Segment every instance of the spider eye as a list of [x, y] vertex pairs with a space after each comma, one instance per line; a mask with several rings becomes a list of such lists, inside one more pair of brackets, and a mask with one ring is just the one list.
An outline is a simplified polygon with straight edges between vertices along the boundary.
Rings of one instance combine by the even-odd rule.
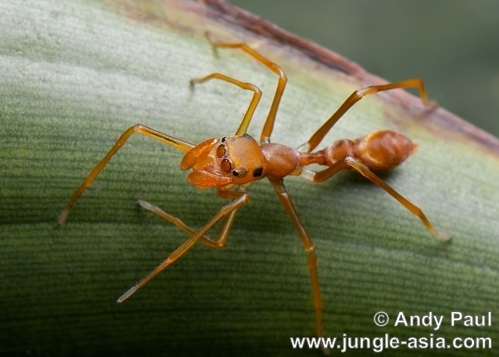
[[241, 178], [246, 176], [248, 172], [248, 170], [247, 169], [243, 167], [240, 167], [232, 171], [232, 175], [236, 177], [241, 177]]
[[226, 154], [226, 150], [224, 146], [222, 145], [218, 146], [218, 147], [216, 152], [218, 157], [221, 158]]
[[[224, 159], [221, 162], [221, 166], [222, 170], [226, 172], [230, 172], [232, 168], [231, 169], [231, 165], [229, 161], [230, 160]], [[218, 153], [218, 148], [217, 151]]]

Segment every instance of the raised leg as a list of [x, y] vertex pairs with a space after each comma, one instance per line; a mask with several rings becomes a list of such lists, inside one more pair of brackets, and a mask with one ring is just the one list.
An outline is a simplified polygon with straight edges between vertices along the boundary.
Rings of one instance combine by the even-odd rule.
[[[226, 244], [237, 213], [239, 209], [236, 208], [228, 215], [217, 240], [214, 240], [205, 235], [201, 236], [199, 241], [208, 246], [214, 248], [221, 248]], [[195, 235], [196, 231], [188, 226], [180, 219], [164, 211], [159, 207], [140, 199], [138, 202], [141, 207], [150, 211], [158, 215], [164, 219], [172, 223], [179, 228], [191, 235]], [[243, 195], [243, 192], [231, 191], [227, 191], [218, 189], [217, 192], [225, 191], [223, 194], [218, 194], [223, 198], [236, 199]], [[225, 192], [229, 193], [225, 194]]]
[[230, 214], [248, 202], [250, 196], [246, 193], [242, 193], [240, 197], [234, 200], [220, 209], [217, 214], [200, 229], [172, 253], [150, 273], [130, 289], [118, 298], [117, 302], [121, 303], [131, 296], [136, 291], [143, 286], [158, 274], [165, 269], [179, 258], [185, 253], [209, 230], [219, 221], [224, 217]]
[[62, 225], [65, 221], [72, 207], [80, 196], [92, 183], [98, 175], [116, 153], [124, 144], [133, 133], [137, 133], [148, 136], [173, 146], [185, 152], [189, 151], [194, 145], [187, 142], [165, 134], [141, 124], [136, 124], [124, 132], [106, 155], [89, 174], [82, 184], [78, 188], [70, 199], [63, 211], [60, 214], [58, 218], [58, 224]]
[[225, 81], [233, 84], [241, 88], [246, 90], [250, 90], [254, 92], [252, 99], [244, 117], [239, 127], [236, 132], [236, 135], [241, 135], [245, 134], [252, 118], [255, 110], [261, 98], [262, 93], [260, 89], [256, 86], [250, 83], [242, 82], [230, 77], [224, 75], [219, 73], [213, 73], [201, 78], [191, 80], [191, 84], [202, 83], [212, 79], [217, 79]]
[[310, 152], [315, 149], [325, 136], [341, 117], [355, 104], [365, 96], [381, 92], [399, 88], [418, 88], [420, 96], [425, 105], [429, 103], [426, 91], [422, 80], [416, 78], [382, 85], [375, 85], [367, 87], [354, 91], [336, 111], [311, 137], [306, 143], [301, 145], [298, 149], [299, 151]]
[[273, 129], [277, 111], [287, 82], [287, 78], [285, 72], [278, 65], [264, 57], [260, 54], [244, 43], [231, 43], [221, 42], [216, 39], [208, 32], [206, 35], [209, 41], [216, 47], [240, 49], [248, 54], [264, 65], [278, 75], [279, 78], [275, 93], [274, 98], [261, 134], [260, 144], [269, 143]]
[[420, 218], [420, 219], [433, 236], [444, 241], [448, 241], [452, 238], [446, 234], [438, 232], [433, 226], [419, 207], [415, 205], [400, 194], [371, 171], [362, 163], [354, 158], [348, 156], [342, 160], [338, 161], [330, 167], [322, 171], [316, 172], [309, 170], [304, 170], [302, 176], [311, 180], [316, 183], [323, 182], [341, 170], [351, 168], [356, 170], [365, 177], [370, 180], [389, 194], [413, 214]]
[[[308, 256], [308, 266], [310, 274], [312, 289], [312, 293], [315, 310], [316, 322], [316, 333], [317, 337], [323, 337], [322, 312], [322, 298], [321, 298], [317, 266], [317, 261], [314, 244], [302, 225], [291, 199], [286, 190], [282, 180], [273, 180], [269, 179], [275, 190], [281, 203], [290, 217], [301, 239]], [[329, 354], [328, 349], [323, 346], [322, 347], [325, 354]]]

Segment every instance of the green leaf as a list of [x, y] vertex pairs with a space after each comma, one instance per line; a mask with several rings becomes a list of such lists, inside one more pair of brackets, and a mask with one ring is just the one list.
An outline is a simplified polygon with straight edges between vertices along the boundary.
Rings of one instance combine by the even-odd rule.
[[[240, 211], [226, 247], [214, 250], [199, 244], [123, 304], [114, 301], [188, 238], [185, 232], [136, 206], [137, 198], [153, 203], [198, 229], [226, 203], [209, 190], [199, 190], [189, 185], [178, 165], [183, 153], [146, 137], [132, 136], [78, 201], [63, 227], [56, 226], [57, 216], [80, 183], [126, 129], [138, 122], [192, 143], [235, 133], [252, 94], [216, 80], [191, 88], [188, 80], [217, 71], [260, 86], [265, 95], [248, 132], [258, 138], [276, 86], [277, 76], [243, 53], [225, 48], [214, 51], [202, 33], [208, 30], [223, 40], [244, 41], [284, 68], [290, 80], [281, 104], [272, 140], [295, 147], [305, 142], [354, 89], [381, 82], [345, 60], [220, 2], [160, 1], [4, 0], [0, 6], [0, 53], [0, 250], [1, 300], [0, 351], [2, 355], [233, 355], [319, 355], [318, 350], [293, 351], [288, 337], [314, 336], [314, 316], [306, 254], [296, 232], [268, 182], [262, 181], [250, 187], [251, 201]], [[325, 140], [358, 137], [373, 130], [386, 128], [402, 132], [419, 143], [419, 152], [400, 167], [380, 177], [424, 210], [436, 228], [454, 237], [448, 245], [433, 238], [419, 220], [381, 190], [355, 173], [341, 173], [319, 186], [295, 176], [285, 181], [306, 229], [316, 244], [326, 337], [352, 337], [445, 338], [449, 345], [454, 337], [490, 337], [495, 343], [499, 335], [494, 325], [482, 327], [451, 326], [452, 311], [474, 316], [497, 315], [499, 299], [499, 181], [498, 142], [441, 109], [429, 111], [417, 99], [400, 90], [364, 99], [345, 115]], [[441, 328], [393, 326], [399, 311], [408, 315], [444, 315]], [[469, 349], [413, 349], [403, 346], [387, 354], [468, 355]], [[387, 327], [376, 327], [372, 318], [377, 311], [386, 311], [391, 319]], [[493, 349], [474, 349], [473, 354], [493, 355]], [[365, 350], [352, 350], [350, 355], [365, 355]], [[262, 36], [246, 28], [260, 29]]]

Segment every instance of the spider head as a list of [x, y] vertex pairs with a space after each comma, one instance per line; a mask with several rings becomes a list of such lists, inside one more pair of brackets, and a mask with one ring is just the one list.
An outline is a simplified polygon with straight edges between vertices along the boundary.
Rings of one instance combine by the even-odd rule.
[[181, 168], [185, 170], [190, 168], [193, 171], [187, 176], [187, 180], [199, 188], [218, 187], [224, 187], [228, 185], [234, 185], [245, 184], [265, 177], [266, 160], [258, 143], [248, 134], [237, 136], [224, 137], [220, 139], [209, 139], [204, 142], [199, 144], [186, 153], [181, 163]]

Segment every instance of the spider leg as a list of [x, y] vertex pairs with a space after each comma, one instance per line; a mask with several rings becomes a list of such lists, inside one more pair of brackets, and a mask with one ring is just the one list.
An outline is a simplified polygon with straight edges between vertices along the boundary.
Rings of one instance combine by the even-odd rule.
[[235, 135], [242, 135], [246, 133], [251, 120], [253, 116], [255, 110], [261, 98], [262, 94], [261, 90], [256, 86], [250, 83], [244, 82], [239, 81], [231, 77], [218, 73], [213, 73], [201, 78], [192, 79], [190, 84], [202, 83], [212, 79], [217, 79], [228, 82], [246, 90], [250, 90], [254, 92], [254, 93], [248, 108], [239, 127], [237, 130]]
[[117, 302], [121, 303], [131, 296], [136, 291], [143, 286], [158, 274], [165, 269], [179, 258], [185, 253], [209, 230], [219, 221], [224, 217], [235, 211], [249, 201], [249, 194], [242, 191], [240, 197], [234, 200], [220, 209], [204, 226], [181, 245], [151, 272], [130, 289], [118, 298]]
[[163, 133], [141, 124], [135, 124], [124, 132], [116, 142], [109, 152], [105, 156], [94, 168], [89, 174], [80, 186], [76, 190], [64, 209], [60, 214], [58, 218], [58, 224], [62, 225], [65, 221], [72, 207], [83, 192], [87, 189], [110, 160], [125, 143], [133, 133], [138, 133], [153, 138], [170, 145], [185, 152], [189, 151], [194, 145], [182, 140]]
[[348, 97], [345, 101], [333, 114], [310, 138], [306, 143], [301, 145], [297, 150], [309, 153], [316, 148], [330, 130], [336, 123], [350, 108], [364, 97], [373, 94], [399, 88], [417, 88], [424, 104], [429, 104], [427, 95], [423, 81], [417, 78], [397, 82], [380, 85], [375, 85], [356, 90]]
[[[222, 248], [226, 243], [239, 208], [237, 208], [229, 213], [219, 234], [218, 238], [214, 240], [205, 235], [202, 235], [199, 240], [207, 246], [214, 248]], [[191, 228], [180, 219], [166, 212], [159, 207], [143, 200], [139, 200], [138, 203], [141, 207], [154, 213], [166, 220], [172, 223], [179, 228], [191, 235], [197, 234], [195, 230]], [[224, 194], [218, 194], [223, 198], [236, 199], [243, 195], [243, 192], [220, 190], [220, 189], [216, 192], [224, 191]]]
[[260, 144], [269, 143], [273, 129], [277, 111], [285, 88], [287, 83], [287, 78], [285, 73], [282, 68], [259, 53], [244, 43], [232, 43], [217, 41], [210, 33], [206, 33], [206, 36], [213, 46], [224, 48], [229, 48], [240, 49], [248, 54], [264, 65], [279, 76], [278, 82], [272, 104], [270, 109], [261, 134]]
[[[308, 256], [308, 266], [311, 280], [313, 301], [315, 309], [316, 325], [316, 333], [317, 337], [323, 337], [322, 312], [322, 302], [317, 267], [317, 259], [313, 242], [304, 228], [301, 222], [291, 199], [286, 190], [282, 179], [275, 180], [273, 179], [269, 179], [273, 186], [281, 203], [290, 217], [301, 239]], [[326, 347], [322, 346], [325, 355], [329, 353]]]
[[349, 156], [348, 156], [343, 159], [338, 161], [328, 168], [318, 172], [306, 169], [302, 169], [302, 176], [314, 182], [319, 183], [324, 181], [343, 169], [353, 168], [385, 191], [389, 194], [413, 214], [417, 216], [423, 223], [433, 236], [444, 241], [448, 241], [452, 238], [446, 234], [437, 231], [430, 222], [422, 210], [417, 206], [400, 194], [376, 175], [366, 166], [358, 160]]

